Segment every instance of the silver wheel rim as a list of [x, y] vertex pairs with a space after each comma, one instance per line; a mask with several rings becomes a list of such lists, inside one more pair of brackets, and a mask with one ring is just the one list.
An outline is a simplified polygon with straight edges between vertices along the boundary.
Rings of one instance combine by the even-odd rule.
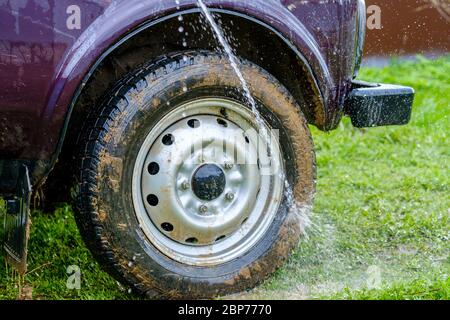
[[[271, 136], [270, 147], [259, 139], [256, 131], [260, 125], [256, 124], [252, 112], [244, 106], [232, 100], [209, 98], [187, 103], [171, 111], [152, 128], [141, 147], [135, 162], [132, 185], [133, 204], [141, 229], [152, 245], [168, 257], [182, 263], [195, 266], [208, 266], [221, 264], [242, 256], [258, 243], [270, 227], [278, 211], [283, 194], [284, 169], [279, 145], [276, 135]], [[214, 180], [214, 186], [221, 182], [213, 196], [209, 188], [195, 188], [199, 185], [198, 172], [206, 167], [211, 168], [217, 173], [214, 177], [226, 179]], [[199, 196], [197, 190], [207, 190], [208, 200]], [[270, 164], [271, 174], [263, 173], [264, 164]], [[266, 128], [266, 132], [271, 132], [267, 124], [263, 124]]]

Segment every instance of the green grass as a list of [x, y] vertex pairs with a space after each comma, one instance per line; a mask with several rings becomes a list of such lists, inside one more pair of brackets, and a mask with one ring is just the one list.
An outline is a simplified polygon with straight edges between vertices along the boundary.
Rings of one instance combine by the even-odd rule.
[[[325, 133], [313, 129], [318, 159], [318, 193], [314, 210], [313, 225], [289, 262], [262, 286], [250, 292], [233, 296], [237, 298], [320, 299], [450, 299], [450, 259], [449, 255], [450, 225], [449, 169], [450, 149], [448, 141], [450, 108], [450, 56], [433, 62], [420, 57], [418, 62], [394, 62], [388, 67], [381, 69], [374, 68], [362, 70], [360, 79], [409, 85], [417, 90], [412, 122], [408, 126], [375, 128], [366, 130], [354, 129], [346, 118], [335, 132]], [[126, 299], [135, 298], [102, 271], [82, 243], [69, 207], [63, 207], [51, 215], [39, 212], [32, 213], [33, 224], [31, 232], [29, 273], [22, 279], [0, 264], [0, 299], [17, 299], [20, 286], [33, 287], [33, 299]], [[81, 267], [82, 285], [81, 291], [66, 289], [67, 271], [68, 265], [77, 265]]]
[[[33, 299], [124, 299], [131, 298], [124, 289], [120, 287], [109, 275], [102, 271], [85, 246], [80, 236], [69, 205], [56, 210], [55, 214], [47, 214], [40, 212], [34, 212], [32, 216], [32, 224], [29, 248], [29, 263], [28, 272], [23, 279], [3, 264], [0, 267], [0, 299], [14, 299], [18, 297], [19, 287], [28, 286], [33, 288]], [[68, 279], [67, 268], [72, 265], [79, 266], [81, 271], [81, 290], [68, 290], [66, 284]]]
[[432, 281], [421, 279], [417, 279], [412, 281], [401, 283], [397, 283], [388, 288], [380, 290], [371, 290], [365, 289], [357, 291], [353, 291], [347, 288], [331, 297], [332, 299], [371, 300], [450, 300], [450, 280], [447, 276], [445, 281], [444, 279]]

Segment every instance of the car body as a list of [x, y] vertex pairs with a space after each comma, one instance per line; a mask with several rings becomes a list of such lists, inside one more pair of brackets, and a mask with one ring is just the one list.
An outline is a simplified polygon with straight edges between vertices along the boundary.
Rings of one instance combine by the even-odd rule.
[[[196, 1], [147, 1], [130, 0], [116, 1], [75, 1], [64, 0], [55, 2], [36, 0], [23, 1], [1, 1], [0, 6], [0, 73], [1, 77], [0, 108], [0, 157], [35, 162], [39, 167], [33, 174], [33, 182], [38, 183], [55, 163], [64, 139], [64, 133], [77, 97], [100, 61], [122, 42], [147, 28], [185, 12], [198, 11]], [[316, 116], [318, 125], [325, 130], [336, 126], [342, 114], [344, 99], [349, 91], [361, 57], [360, 19], [364, 20], [361, 10], [361, 1], [310, 1], [305, 4], [301, 1], [258, 1], [211, 1], [207, 4], [212, 8], [250, 20], [276, 32], [306, 64], [314, 76], [314, 87], [320, 94], [320, 103], [314, 107], [321, 109]], [[68, 30], [67, 21], [70, 16], [67, 11], [76, 2], [81, 14], [81, 29]], [[2, 175], [2, 180], [5, 185], [7, 178]]]
[[[17, 213], [28, 206], [31, 189], [36, 190], [44, 184], [55, 165], [70, 166], [70, 150], [77, 144], [77, 136], [87, 115], [105, 92], [126, 74], [143, 63], [174, 51], [191, 49], [216, 50], [218, 46], [214, 35], [205, 25], [197, 0], [19, 0], [2, 0], [0, 4], [0, 193], [10, 199], [10, 211]], [[219, 20], [237, 55], [257, 64], [275, 76], [297, 99], [307, 101], [300, 107], [309, 123], [325, 131], [335, 129], [344, 114], [351, 116], [354, 124], [359, 127], [408, 123], [411, 110], [413, 91], [408, 88], [354, 82], [360, 66], [363, 49], [366, 19], [364, 0], [333, 1], [269, 0], [237, 1], [224, 0], [210, 0], [204, 2]], [[24, 206], [18, 206], [14, 199], [26, 202]], [[112, 73], [104, 70], [112, 64]], [[23, 236], [14, 240], [21, 244]]]

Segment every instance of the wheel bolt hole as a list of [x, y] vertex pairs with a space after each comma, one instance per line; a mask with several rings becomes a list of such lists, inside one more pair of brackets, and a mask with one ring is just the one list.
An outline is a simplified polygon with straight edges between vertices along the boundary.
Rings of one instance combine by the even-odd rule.
[[200, 127], [200, 121], [196, 119], [192, 119], [188, 121], [188, 126], [192, 128], [196, 128]]
[[157, 206], [159, 202], [159, 200], [157, 196], [153, 194], [151, 194], [147, 196], [147, 201], [150, 206]]
[[164, 223], [163, 224], [162, 222], [161, 227], [164, 231], [169, 232], [173, 231], [174, 229], [173, 225], [167, 222]]
[[248, 137], [246, 135], [245, 138], [246, 143], [250, 143], [250, 141]]
[[218, 124], [224, 127], [228, 127], [228, 124], [225, 120], [218, 118], [217, 121]]
[[186, 243], [194, 244], [198, 243], [198, 239], [194, 237], [192, 237], [185, 240]]
[[242, 221], [241, 225], [243, 225], [247, 222], [248, 218], [246, 218]]
[[173, 144], [175, 140], [174, 136], [172, 134], [168, 134], [166, 135], [162, 138], [162, 142], [164, 145], [169, 146]]
[[222, 240], [227, 236], [223, 235], [221, 236], [220, 236], [214, 241], [217, 242], [218, 242]]
[[159, 165], [157, 164], [159, 163], [153, 162], [151, 163], [150, 163], [148, 167], [148, 171], [150, 175], [155, 175], [159, 173], [160, 169]]

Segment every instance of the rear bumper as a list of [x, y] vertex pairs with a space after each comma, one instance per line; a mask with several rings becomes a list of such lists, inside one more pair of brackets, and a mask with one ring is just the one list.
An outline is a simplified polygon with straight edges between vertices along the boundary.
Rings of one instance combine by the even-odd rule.
[[355, 81], [353, 84], [353, 88], [345, 102], [345, 112], [351, 119], [353, 125], [358, 128], [382, 126], [395, 125], [404, 125], [410, 122], [414, 97], [414, 92], [413, 88], [394, 85], [382, 84], [377, 84]]

